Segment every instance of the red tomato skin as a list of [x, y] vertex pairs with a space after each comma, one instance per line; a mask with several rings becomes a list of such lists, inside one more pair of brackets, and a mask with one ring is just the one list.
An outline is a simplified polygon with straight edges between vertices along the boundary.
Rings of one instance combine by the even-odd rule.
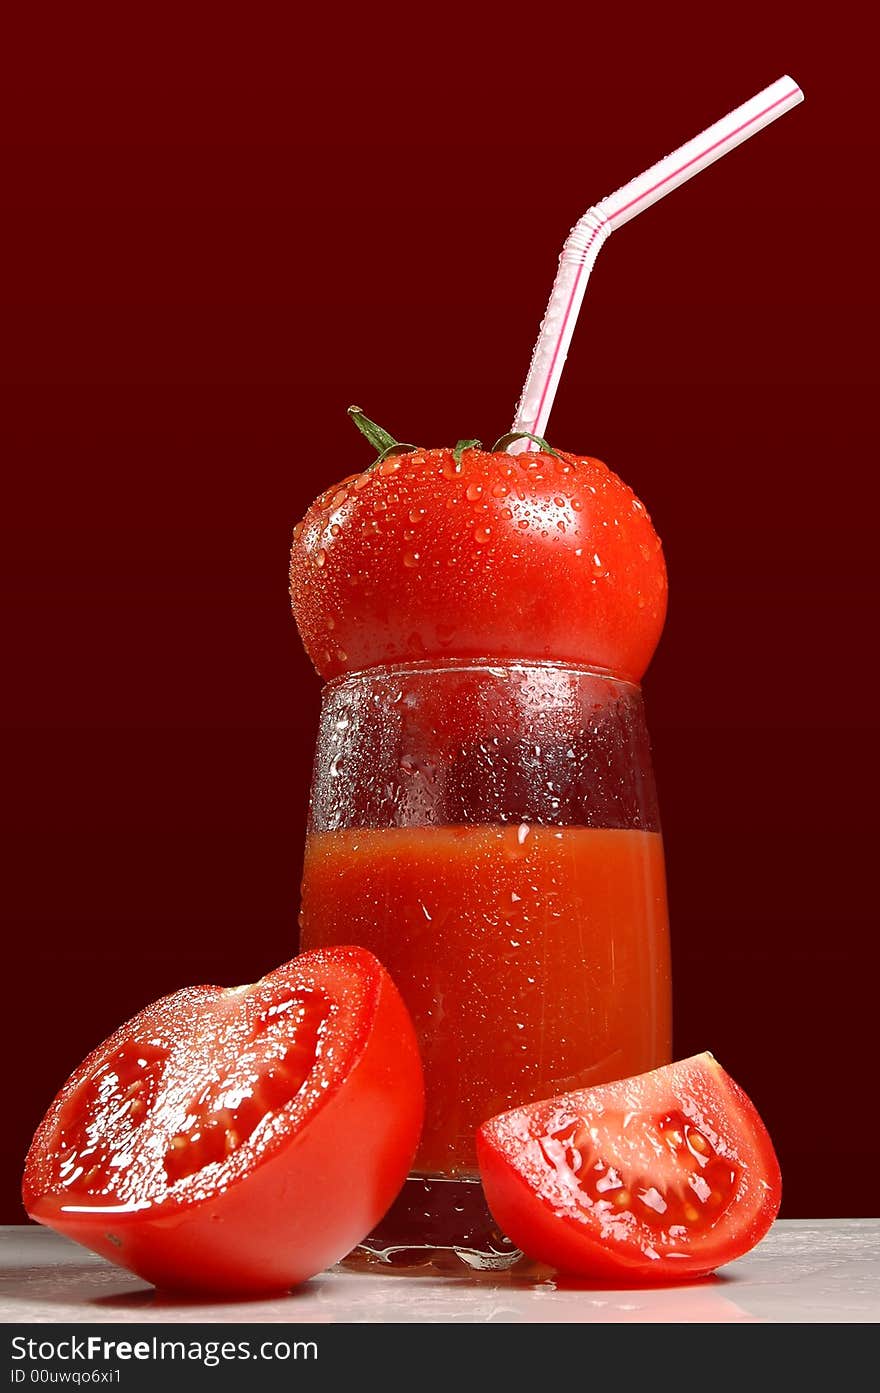
[[530, 1105], [490, 1120], [480, 1128], [477, 1138], [478, 1165], [489, 1208], [505, 1234], [529, 1257], [570, 1275], [625, 1285], [654, 1284], [697, 1280], [747, 1253], [764, 1237], [778, 1213], [781, 1200], [781, 1172], [769, 1135], [751, 1100], [711, 1056], [704, 1054], [622, 1082], [637, 1086], [677, 1070], [688, 1072], [686, 1087], [696, 1091], [706, 1106], [720, 1105], [736, 1122], [734, 1130], [740, 1141], [739, 1158], [745, 1169], [733, 1207], [738, 1219], [734, 1229], [725, 1215], [711, 1233], [699, 1236], [699, 1245], [677, 1257], [650, 1258], [634, 1244], [600, 1236], [598, 1227], [572, 1207], [553, 1203], [535, 1190], [536, 1175], [510, 1156], [511, 1131], [522, 1137], [540, 1127], [542, 1118], [559, 1106], [588, 1116], [598, 1099], [612, 1097], [620, 1084], [605, 1085]]
[[325, 491], [294, 530], [290, 572], [292, 609], [307, 653], [323, 679], [374, 666], [437, 659], [515, 658], [588, 665], [637, 682], [643, 675], [659, 639], [666, 613], [667, 579], [661, 545], [647, 512], [630, 488], [602, 462], [592, 457], [534, 452], [516, 456], [469, 448], [457, 468], [450, 449], [401, 455]]
[[[157, 1214], [70, 1214], [62, 1211], [57, 1196], [37, 1193], [32, 1182], [37, 1165], [29, 1156], [22, 1190], [28, 1215], [162, 1288], [191, 1292], [255, 1295], [294, 1287], [341, 1259], [375, 1226], [397, 1196], [415, 1155], [424, 1116], [424, 1093], [420, 1058], [412, 1022], [392, 979], [373, 956], [359, 947], [338, 950], [368, 975], [369, 1004], [355, 1065], [295, 1134], [243, 1178], [216, 1195], [191, 1205], [157, 1207]], [[318, 950], [305, 956], [332, 955], [334, 950]]]

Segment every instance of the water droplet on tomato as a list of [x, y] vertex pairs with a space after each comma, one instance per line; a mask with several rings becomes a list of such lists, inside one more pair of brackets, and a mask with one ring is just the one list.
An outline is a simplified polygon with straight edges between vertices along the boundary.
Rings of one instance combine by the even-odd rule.
[[335, 538], [340, 536], [342, 532], [342, 527], [337, 523], [333, 523], [330, 527], [330, 534]]
[[314, 557], [315, 564], [318, 568], [322, 568], [325, 564], [326, 560], [326, 551], [321, 547], [316, 553]]
[[491, 529], [487, 527], [479, 527], [474, 530], [473, 536], [478, 545], [485, 545], [490, 539]]
[[468, 485], [466, 492], [467, 501], [476, 502], [481, 498], [483, 491], [483, 486], [479, 483], [473, 482]]
[[415, 508], [410, 511], [408, 515], [409, 522], [414, 525], [421, 521], [426, 511], [424, 508]]
[[509, 492], [509, 486], [504, 483], [499, 481], [493, 485], [491, 491], [493, 497], [500, 498], [506, 497]]
[[408, 568], [415, 568], [419, 565], [420, 553], [409, 551], [403, 554], [403, 565]]

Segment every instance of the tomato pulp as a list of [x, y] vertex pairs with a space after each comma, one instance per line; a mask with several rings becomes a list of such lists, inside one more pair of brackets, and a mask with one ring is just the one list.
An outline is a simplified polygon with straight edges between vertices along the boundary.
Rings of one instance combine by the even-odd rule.
[[160, 1286], [221, 1292], [277, 1290], [299, 1283], [342, 1257], [369, 1231], [390, 1205], [405, 1178], [418, 1141], [423, 1112], [422, 1074], [412, 1023], [391, 979], [376, 959], [362, 948], [340, 947], [302, 955], [250, 987], [191, 987], [161, 999], [125, 1024], [93, 1052], [65, 1084], [38, 1129], [26, 1161], [22, 1195], [29, 1215]]
[[345, 830], [310, 834], [306, 847], [302, 905], [303, 946], [314, 947], [356, 938], [386, 963], [411, 1012], [422, 1051], [427, 1097], [426, 1120], [415, 1168], [425, 1174], [477, 1176], [475, 1133], [481, 1122], [500, 1110], [563, 1090], [652, 1068], [670, 1058], [671, 1018], [668, 936], [662, 844], [659, 833], [634, 830], [524, 825]]
[[658, 1282], [697, 1278], [744, 1254], [763, 1237], [779, 1210], [782, 1180], [771, 1141], [753, 1104], [711, 1055], [705, 1054], [636, 1077], [542, 1101], [493, 1118], [479, 1130], [478, 1147], [480, 1170], [489, 1207], [504, 1232], [531, 1257], [572, 1274], [601, 1279]]

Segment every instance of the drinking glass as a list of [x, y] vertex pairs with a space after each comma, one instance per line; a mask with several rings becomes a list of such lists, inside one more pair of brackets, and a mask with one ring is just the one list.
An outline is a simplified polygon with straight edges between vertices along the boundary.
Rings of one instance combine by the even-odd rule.
[[[521, 1257], [493, 1222], [481, 1194], [474, 1138], [481, 1121], [520, 1104], [653, 1069], [671, 1060], [671, 989], [663, 849], [641, 688], [592, 668], [547, 662], [490, 663], [462, 660], [398, 665], [347, 674], [324, 687], [313, 779], [302, 888], [301, 947], [356, 943], [371, 949], [391, 973], [412, 1015], [421, 1047], [426, 1087], [426, 1124], [412, 1173], [392, 1211], [359, 1250], [364, 1262], [464, 1264], [479, 1268], [506, 1268]], [[357, 1137], [347, 1141], [357, 1166]]]

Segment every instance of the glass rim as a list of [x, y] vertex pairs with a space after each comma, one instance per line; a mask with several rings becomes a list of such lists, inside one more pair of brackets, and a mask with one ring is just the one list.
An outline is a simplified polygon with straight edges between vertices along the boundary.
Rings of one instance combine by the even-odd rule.
[[595, 665], [548, 659], [510, 658], [452, 658], [446, 659], [433, 658], [374, 665], [367, 668], [354, 669], [338, 675], [325, 683], [322, 692], [333, 691], [348, 682], [361, 682], [369, 678], [390, 679], [409, 673], [438, 674], [473, 671], [482, 672], [501, 678], [512, 672], [550, 671], [590, 677], [641, 693], [641, 683], [614, 673], [610, 670]]

